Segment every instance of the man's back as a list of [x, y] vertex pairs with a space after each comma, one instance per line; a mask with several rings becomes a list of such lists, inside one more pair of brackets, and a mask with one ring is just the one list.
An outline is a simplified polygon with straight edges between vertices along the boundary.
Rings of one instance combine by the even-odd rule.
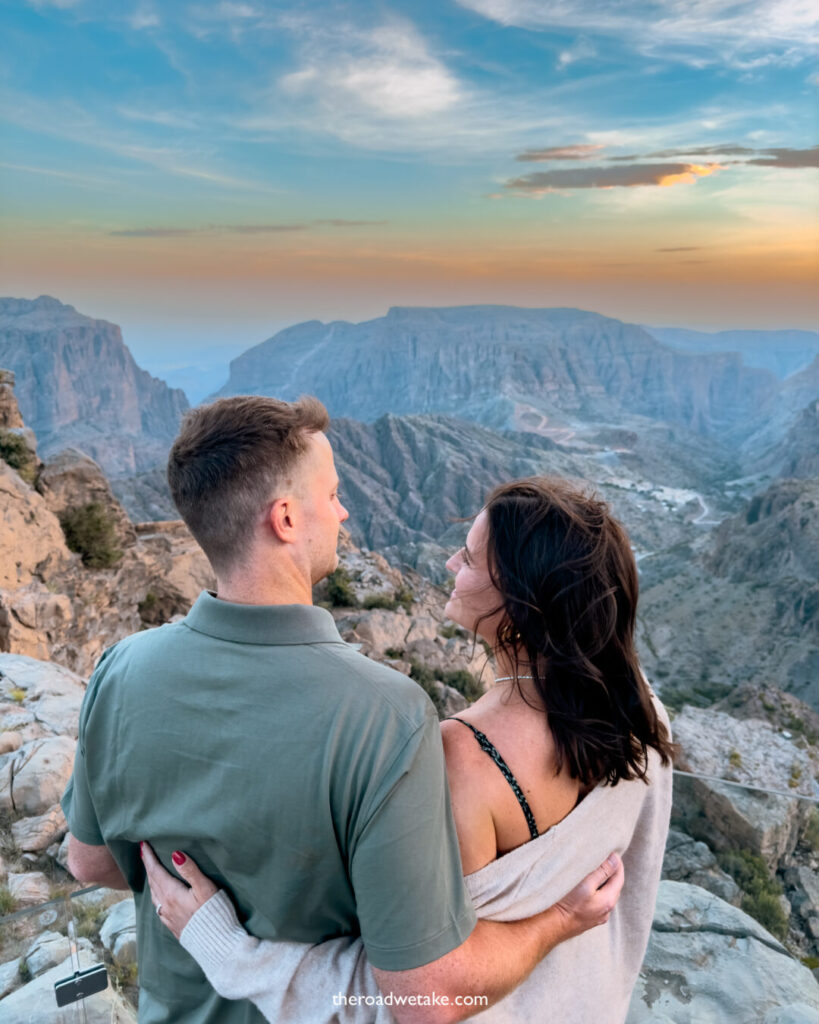
[[81, 842], [107, 844], [137, 895], [140, 962], [140, 1021], [250, 1022], [262, 1019], [249, 1003], [226, 1003], [214, 995], [197, 966], [157, 921], [149, 900], [140, 894], [144, 881], [136, 843], [149, 840], [168, 866], [172, 850], [183, 849], [233, 895], [250, 931], [261, 937], [311, 941], [361, 931], [372, 963], [387, 970], [402, 970], [436, 959], [465, 940], [475, 921], [464, 891], [448, 800], [437, 721], [429, 701], [414, 683], [356, 654], [342, 642], [328, 613], [306, 605], [260, 606], [230, 604], [204, 594], [185, 621], [127, 639], [105, 655], [89, 687], [82, 715], [77, 768], [65, 802], [70, 828]]

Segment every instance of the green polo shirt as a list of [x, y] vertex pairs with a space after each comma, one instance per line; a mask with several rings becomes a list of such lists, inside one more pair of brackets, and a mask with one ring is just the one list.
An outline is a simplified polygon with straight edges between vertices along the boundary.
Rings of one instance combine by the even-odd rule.
[[84, 844], [107, 844], [136, 895], [141, 1024], [233, 1024], [264, 1020], [250, 1002], [221, 1000], [197, 965], [156, 917], [147, 892], [137, 843], [149, 840], [167, 867], [173, 850], [182, 849], [231, 894], [250, 933], [263, 938], [318, 942], [331, 937], [362, 934], [371, 964], [387, 970], [409, 969], [435, 960], [465, 941], [476, 919], [463, 883], [457, 839], [451, 814], [439, 728], [431, 701], [412, 680], [358, 654], [342, 640], [328, 611], [310, 606], [252, 606], [227, 603], [203, 592], [185, 620], [131, 636], [105, 652], [90, 681], [81, 712], [76, 763], [62, 803], [71, 832]]

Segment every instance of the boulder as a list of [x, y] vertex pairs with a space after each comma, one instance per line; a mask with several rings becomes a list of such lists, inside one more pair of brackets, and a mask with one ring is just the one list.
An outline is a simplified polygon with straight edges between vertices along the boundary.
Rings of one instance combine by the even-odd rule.
[[[62, 962], [70, 955], [69, 939], [59, 932], [46, 931], [41, 933], [23, 956], [24, 963], [31, 977], [35, 977]], [[86, 946], [90, 946], [86, 939]]]
[[705, 889], [734, 906], [739, 906], [741, 899], [741, 890], [734, 880], [719, 867], [715, 856], [706, 844], [673, 828], [669, 830], [662, 870], [662, 878], [671, 880], [687, 882]]
[[43, 498], [19, 477], [16, 471], [0, 459], [0, 588], [14, 589], [27, 583], [47, 570], [56, 572], [70, 563], [72, 557], [66, 546], [62, 530], [56, 517], [47, 506]]
[[438, 681], [435, 681], [434, 686], [441, 704], [440, 716], [444, 718], [448, 718], [459, 713], [467, 707], [469, 703], [463, 695], [457, 690]]
[[105, 948], [110, 952], [117, 963], [126, 964], [137, 963], [136, 928], [135, 905], [133, 899], [125, 899], [111, 907], [100, 930], [100, 940]]
[[[681, 769], [786, 793], [790, 790], [808, 796], [819, 795], [809, 754], [767, 723], [756, 719], [738, 720], [723, 712], [686, 706], [674, 719], [674, 738], [682, 749], [676, 763]], [[811, 806], [809, 802], [742, 788], [726, 782], [679, 777], [675, 778], [674, 817], [690, 834], [717, 849], [749, 849], [761, 855], [773, 871], [794, 851], [809, 817]]]
[[55, 736], [26, 743], [17, 753], [11, 765], [10, 791], [2, 789], [4, 781], [0, 780], [0, 804], [29, 816], [42, 815], [60, 801], [72, 771], [76, 746], [76, 740], [66, 736]]
[[21, 983], [20, 968], [22, 962], [22, 958], [18, 958], [0, 965], [0, 1001]]
[[61, 841], [67, 830], [67, 823], [60, 804], [55, 804], [43, 814], [33, 817], [20, 819], [12, 824], [11, 831], [16, 846], [23, 852], [42, 852], [54, 843]]
[[382, 656], [387, 650], [403, 650], [405, 646], [405, 639], [410, 623], [406, 615], [382, 609], [360, 612], [355, 630], [356, 637], [368, 644], [370, 650]]
[[16, 903], [24, 906], [35, 905], [46, 901], [50, 898], [51, 892], [49, 878], [42, 872], [36, 871], [23, 873], [10, 872], [8, 876], [8, 888], [11, 896]]
[[5, 731], [0, 734], [0, 756], [18, 749], [22, 746], [22, 738], [19, 732]]
[[68, 448], [51, 457], [40, 473], [38, 487], [45, 499], [48, 506], [58, 517], [68, 511], [92, 504], [100, 504], [114, 524], [118, 547], [134, 545], [136, 532], [126, 513], [114, 496], [107, 478], [98, 464], [85, 453], [75, 448]]
[[[4, 1024], [54, 1024], [57, 1019], [54, 998], [54, 985], [56, 981], [69, 977], [73, 974], [72, 959], [68, 958], [4, 998], [0, 1004], [0, 1018]], [[110, 985], [102, 992], [83, 1000], [84, 1021], [88, 1024], [137, 1024], [137, 1014]], [[88, 956], [80, 963], [89, 967]]]
[[68, 831], [63, 838], [55, 855], [55, 858], [58, 864], [68, 873], [68, 851], [71, 837]]
[[24, 424], [14, 392], [15, 380], [15, 375], [12, 371], [5, 369], [0, 369], [0, 427], [8, 429], [17, 429], [22, 428]]
[[786, 949], [751, 917], [700, 888], [683, 882], [661, 881], [649, 945], [629, 1009], [627, 1024], [760, 1024], [794, 1022], [819, 1024], [819, 986], [811, 971], [789, 955]]
[[793, 908], [806, 921], [819, 914], [819, 874], [805, 865], [788, 867], [785, 873], [785, 882], [788, 887], [795, 890], [792, 900]]

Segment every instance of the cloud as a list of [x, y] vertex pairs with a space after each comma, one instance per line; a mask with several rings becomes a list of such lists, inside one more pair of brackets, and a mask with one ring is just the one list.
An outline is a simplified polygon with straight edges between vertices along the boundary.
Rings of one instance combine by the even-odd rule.
[[655, 249], [654, 251], [664, 253], [688, 252], [693, 251], [697, 251], [701, 249], [701, 246], [678, 246], [674, 247], [664, 247]]
[[37, 8], [48, 7], [55, 7], [59, 9], [67, 10], [79, 5], [82, 0], [28, 0], [30, 6]]
[[[743, 166], [751, 165], [784, 168], [813, 168], [819, 166], [819, 146], [806, 149], [798, 149], [785, 147], [757, 149], [734, 144], [724, 144], [701, 147], [667, 149], [640, 155], [632, 154], [607, 158], [612, 162], [632, 162], [640, 160], [710, 156], [733, 156], [754, 157], [749, 159], [727, 161], [724, 165]], [[523, 158], [519, 155], [517, 161]]]
[[[816, 40], [817, 15], [815, 5], [806, 0], [748, 0], [742, 3], [729, 0], [598, 0], [594, 6], [593, 21], [595, 34], [617, 38], [627, 46], [645, 55], [699, 67], [717, 65], [752, 70], [774, 63], [793, 64], [810, 57]], [[459, 5], [505, 26], [538, 31], [589, 31], [589, 4], [584, 0], [559, 0], [555, 3], [545, 3], [541, 0], [455, 0]]]
[[389, 223], [385, 220], [355, 220], [339, 218], [324, 218], [302, 223], [227, 224], [215, 224], [193, 227], [160, 226], [112, 230], [107, 234], [117, 237], [150, 238], [180, 237], [194, 235], [221, 235], [228, 234], [249, 235], [285, 233], [306, 231], [312, 225], [348, 228], [367, 226], [379, 226]]
[[539, 149], [529, 149], [517, 155], [514, 160], [521, 162], [543, 162], [557, 160], [583, 160], [592, 158], [598, 155], [600, 150], [604, 149], [604, 145], [592, 145], [579, 144]]
[[597, 48], [587, 39], [581, 38], [572, 46], [561, 51], [558, 57], [557, 66], [558, 70], [563, 70], [578, 61], [591, 59], [597, 56]]
[[603, 167], [579, 168], [539, 172], [507, 181], [503, 187], [519, 195], [539, 195], [560, 190], [587, 189], [607, 189], [621, 187], [654, 186], [666, 187], [681, 184], [690, 184], [719, 170], [722, 165], [716, 164], [701, 165], [685, 163], [670, 164], [637, 164], [626, 167]]
[[136, 31], [159, 27], [161, 23], [159, 16], [155, 12], [145, 9], [139, 9], [126, 19], [131, 28]]
[[371, 226], [380, 226], [388, 224], [388, 220], [351, 220], [336, 218], [318, 219], [312, 222], [317, 225], [323, 225], [342, 228], [350, 227]]
[[119, 106], [116, 111], [120, 116], [133, 121], [149, 123], [167, 127], [182, 128], [191, 127], [191, 119], [166, 111], [142, 111], [131, 108]]
[[[741, 146], [736, 144], [729, 143], [720, 145], [701, 146], [690, 148], [681, 148], [661, 150], [646, 154], [640, 159], [654, 159], [679, 158], [689, 156], [740, 155], [745, 154], [752, 154], [756, 151], [751, 148]], [[612, 159], [636, 159], [633, 157], [621, 157]]]
[[115, 230], [109, 232], [110, 236], [125, 237], [174, 237], [190, 235], [196, 233], [195, 229], [169, 228], [155, 227]]
[[791, 168], [814, 168], [819, 167], [819, 145], [808, 149], [778, 148], [771, 148], [757, 151], [766, 155], [746, 161], [748, 164], [771, 167]]
[[217, 5], [216, 12], [219, 16], [228, 19], [240, 18], [239, 19], [255, 18], [260, 16], [262, 12], [248, 3], [226, 2], [222, 2]]
[[[370, 111], [388, 119], [415, 119], [437, 114], [450, 108], [459, 100], [461, 90], [455, 78], [443, 63], [432, 54], [423, 39], [411, 24], [403, 19], [394, 18], [370, 30], [361, 30], [349, 25], [335, 25], [331, 32], [310, 22], [302, 44], [302, 66], [279, 79], [279, 86], [286, 93], [312, 100], [322, 110], [342, 119], [356, 116], [357, 111]], [[299, 24], [304, 32], [305, 19], [297, 19], [294, 25]]]
[[208, 234], [259, 234], [303, 231], [307, 229], [307, 224], [277, 224], [241, 225], [209, 225], [197, 228], [157, 227], [134, 228], [109, 231], [109, 235], [119, 237], [175, 237]]

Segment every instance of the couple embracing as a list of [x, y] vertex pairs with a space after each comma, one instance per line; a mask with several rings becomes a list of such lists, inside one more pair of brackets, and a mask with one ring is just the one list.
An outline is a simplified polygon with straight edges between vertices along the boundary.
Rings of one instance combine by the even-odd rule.
[[457, 717], [439, 724], [430, 700], [411, 679], [362, 656], [342, 641], [329, 612], [312, 605], [312, 586], [336, 568], [338, 529], [348, 514], [341, 503], [324, 407], [312, 397], [293, 403], [242, 395], [191, 410], [171, 451], [167, 475], [176, 507], [212, 563], [217, 593], [202, 593], [184, 620], [126, 638], [104, 653], [89, 683], [81, 714], [76, 763], [63, 803], [71, 834], [68, 865], [77, 879], [135, 891], [141, 1024], [249, 1024], [262, 1021], [436, 1023], [463, 1020], [615, 1024], [624, 1020], [649, 935], [671, 805], [671, 745], [666, 716], [642, 675], [633, 645], [638, 576], [627, 536], [603, 503], [558, 479], [525, 479], [494, 489], [473, 521], [465, 545], [446, 564], [456, 581], [445, 614], [492, 646], [496, 685]]

